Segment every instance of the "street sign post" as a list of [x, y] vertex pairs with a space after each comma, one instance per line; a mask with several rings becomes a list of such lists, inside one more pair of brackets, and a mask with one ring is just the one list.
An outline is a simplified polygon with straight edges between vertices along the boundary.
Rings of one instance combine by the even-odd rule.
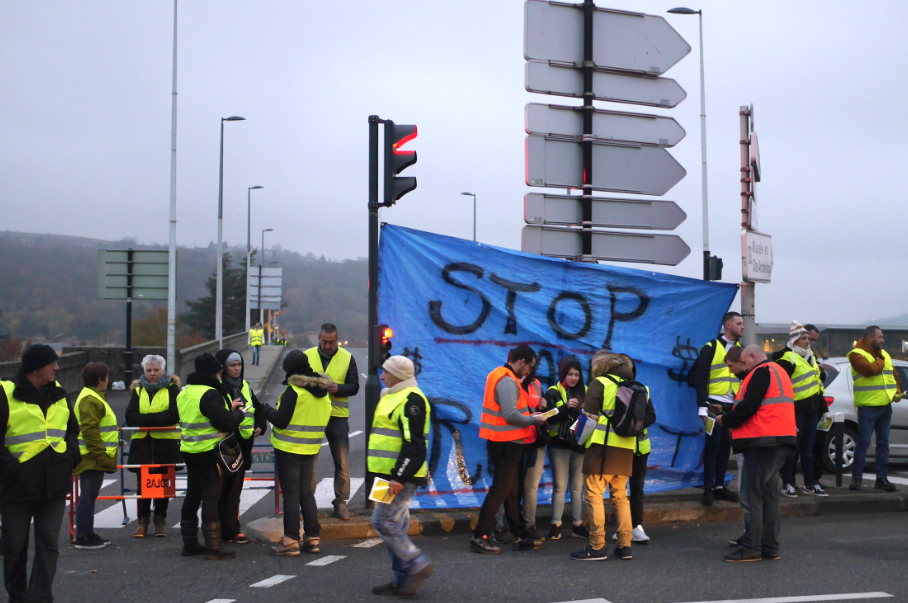
[[[686, 93], [675, 80], [668, 78], [647, 76], [636, 74], [593, 71], [592, 80], [592, 93], [595, 100], [670, 108], [675, 107], [686, 98]], [[582, 71], [571, 66], [565, 66], [544, 61], [528, 61], [526, 65], [525, 78], [525, 89], [530, 92], [578, 98], [583, 98], [583, 76]]]
[[[672, 118], [654, 115], [611, 111], [596, 109], [593, 113], [591, 134], [596, 140], [666, 147], [672, 147], [682, 140], [687, 132]], [[580, 107], [531, 103], [525, 108], [525, 130], [529, 134], [558, 137], [569, 137], [579, 142], [583, 135], [583, 116]]]
[[[686, 214], [675, 202], [610, 198], [593, 198], [591, 227], [620, 228], [658, 230], [673, 230], [686, 219]], [[568, 195], [549, 195], [529, 192], [524, 199], [524, 219], [527, 224], [579, 226], [582, 222], [582, 210], [581, 197]]]
[[591, 234], [591, 254], [583, 254], [583, 231], [579, 229], [529, 225], [523, 227], [522, 240], [522, 248], [524, 252], [569, 259], [581, 257], [588, 259], [668, 265], [676, 265], [689, 255], [690, 249], [679, 236], [671, 235], [615, 232], [595, 230]]

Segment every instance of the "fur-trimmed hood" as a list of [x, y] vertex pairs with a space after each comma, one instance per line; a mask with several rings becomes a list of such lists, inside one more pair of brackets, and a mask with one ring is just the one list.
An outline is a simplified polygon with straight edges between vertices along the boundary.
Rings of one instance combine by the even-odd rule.
[[[179, 387], [181, 386], [181, 381], [179, 376], [174, 374], [175, 375], [171, 375], [170, 384], [168, 385], [175, 385]], [[130, 391], [134, 391], [140, 384], [140, 380], [136, 378], [131, 384], [129, 388]]]
[[601, 355], [597, 354], [596, 361], [591, 370], [591, 379], [593, 379], [608, 374], [624, 379], [633, 379], [634, 374], [633, 363], [631, 359], [626, 354], [608, 353]]
[[288, 384], [303, 388], [310, 387], [314, 387], [323, 389], [327, 389], [333, 384], [333, 380], [326, 374], [322, 373], [317, 373], [313, 376], [299, 375], [301, 374], [291, 375], [288, 379]]

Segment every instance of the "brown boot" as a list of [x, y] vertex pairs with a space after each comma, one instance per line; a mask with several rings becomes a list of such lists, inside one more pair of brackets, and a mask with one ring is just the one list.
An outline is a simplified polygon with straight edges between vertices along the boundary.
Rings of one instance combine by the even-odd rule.
[[149, 523], [149, 518], [139, 518], [137, 527], [133, 537], [138, 538], [144, 538], [146, 535]]
[[164, 537], [167, 535], [166, 528], [166, 517], [155, 515], [154, 517], [155, 537]]

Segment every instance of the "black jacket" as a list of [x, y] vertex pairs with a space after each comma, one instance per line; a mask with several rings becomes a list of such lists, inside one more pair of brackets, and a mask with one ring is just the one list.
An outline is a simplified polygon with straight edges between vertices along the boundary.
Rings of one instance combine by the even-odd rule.
[[[244, 417], [243, 411], [239, 408], [232, 410], [228, 410], [231, 398], [221, 382], [209, 375], [193, 372], [187, 378], [187, 385], [205, 385], [214, 389], [205, 392], [200, 399], [199, 410], [211, 423], [212, 427], [223, 433], [235, 433]], [[206, 461], [216, 462], [215, 449], [200, 453], [182, 453], [187, 462], [197, 462]]]
[[[169, 405], [166, 411], [142, 414], [139, 407], [140, 386], [138, 380], [132, 384], [132, 391], [125, 415], [125, 424], [130, 427], [162, 427], [171, 426], [179, 423], [179, 413], [176, 400], [180, 392], [180, 382], [179, 377], [173, 375], [167, 388], [169, 395]], [[147, 431], [145, 437], [138, 439], [132, 439], [129, 443], [129, 464], [170, 464], [182, 463], [179, 439], [161, 439], [152, 437]], [[132, 472], [139, 472], [135, 468]]]
[[[428, 477], [415, 477], [415, 474], [427, 459], [427, 441], [424, 433], [427, 417], [427, 404], [423, 397], [415, 393], [410, 393], [406, 399], [403, 413], [408, 417], [411, 440], [404, 440], [396, 463], [391, 475], [375, 474], [384, 479], [404, 484], [410, 482], [420, 486], [426, 486]], [[403, 428], [401, 423], [401, 432]]]
[[707, 407], [709, 404], [709, 377], [711, 364], [717, 345], [726, 346], [728, 342], [721, 335], [703, 346], [700, 350], [699, 355], [692, 369], [694, 372], [694, 380], [696, 385], [697, 403], [698, 407]]
[[[761, 406], [770, 385], [771, 376], [766, 365], [768, 361], [764, 361], [751, 370], [752, 374], [743, 398], [730, 410], [723, 415], [723, 427], [736, 428], [740, 427], [754, 416]], [[796, 446], [797, 442], [797, 436], [765, 436], [767, 437], [744, 438], [733, 438], [734, 453], [743, 453], [756, 448], [786, 445]]]
[[[38, 502], [66, 497], [71, 491], [72, 472], [81, 460], [78, 444], [79, 426], [72, 403], [68, 403], [69, 415], [65, 436], [66, 453], [58, 453], [49, 447], [24, 463], [20, 463], [4, 446], [0, 446], [0, 498], [5, 502], [15, 503]], [[66, 396], [66, 392], [54, 382], [37, 390], [21, 373], [13, 380], [15, 387], [13, 395], [18, 401], [38, 405], [45, 414], [50, 406]], [[0, 437], [5, 438], [9, 417], [9, 402], [4, 390], [0, 388]]]

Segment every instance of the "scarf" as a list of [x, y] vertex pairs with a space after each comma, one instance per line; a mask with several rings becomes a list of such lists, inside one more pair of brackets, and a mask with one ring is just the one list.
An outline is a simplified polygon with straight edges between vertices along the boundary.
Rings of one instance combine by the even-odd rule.
[[813, 353], [810, 347], [802, 348], [793, 344], [790, 344], [789, 347], [792, 351], [800, 356], [806, 360], [809, 364], [814, 365], [815, 361]]
[[148, 382], [143, 372], [139, 379], [139, 384], [147, 393], [150, 398], [153, 398], [156, 393], [170, 384], [171, 379], [171, 375], [166, 373], [162, 375], [156, 383], [152, 383]]
[[241, 397], [243, 386], [242, 380], [229, 377], [225, 374], [223, 377], [223, 382], [231, 391], [231, 393], [234, 398]]
[[413, 387], [418, 387], [417, 381], [415, 377], [401, 381], [393, 386], [389, 388], [383, 388], [381, 391], [381, 397], [392, 394], [397, 393], [405, 389]]

